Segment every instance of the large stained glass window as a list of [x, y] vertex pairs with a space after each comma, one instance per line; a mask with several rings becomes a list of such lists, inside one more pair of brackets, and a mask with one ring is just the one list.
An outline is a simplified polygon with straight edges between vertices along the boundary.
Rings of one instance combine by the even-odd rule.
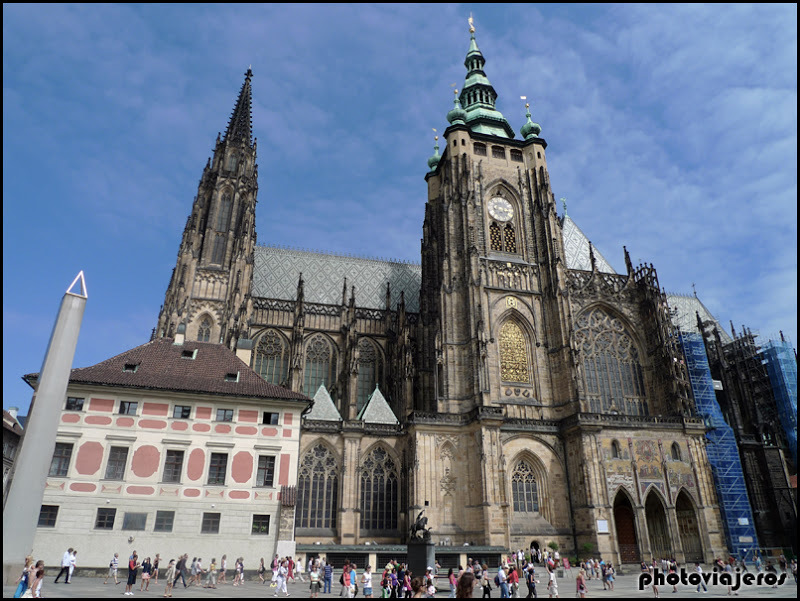
[[336, 355], [333, 346], [327, 337], [318, 333], [311, 338], [306, 347], [306, 359], [304, 373], [304, 393], [312, 397], [324, 381], [329, 389], [335, 381], [336, 375]]
[[500, 329], [500, 350], [501, 380], [507, 382], [529, 383], [530, 379], [528, 364], [528, 356], [525, 337], [520, 327], [512, 321], [507, 321]]
[[201, 322], [198, 330], [197, 341], [205, 342], [209, 342], [211, 334], [211, 328], [212, 324], [211, 319], [206, 315]]
[[633, 338], [626, 330], [621, 320], [601, 308], [597, 307], [581, 314], [576, 325], [575, 340], [582, 357], [583, 373], [586, 394], [590, 411], [597, 413], [605, 413], [616, 411], [621, 414], [636, 415], [647, 415], [647, 407], [644, 398], [643, 372], [639, 359], [639, 353]]
[[301, 528], [322, 528], [331, 529], [336, 527], [336, 523], [338, 487], [338, 467], [335, 457], [328, 447], [322, 444], [317, 444], [305, 453], [300, 463], [298, 474], [298, 491], [296, 527]]
[[533, 469], [527, 461], [521, 460], [515, 467], [512, 473], [512, 490], [513, 508], [514, 512], [523, 512], [528, 513], [539, 512], [538, 488]]
[[285, 385], [288, 379], [289, 351], [288, 341], [275, 330], [267, 330], [259, 339], [254, 356], [253, 369], [267, 381], [277, 385]]
[[397, 467], [387, 451], [380, 447], [376, 447], [366, 458], [363, 462], [360, 469], [360, 484], [361, 488], [360, 501], [361, 514], [360, 521], [361, 530], [380, 531], [393, 531], [398, 529], [398, 474]]

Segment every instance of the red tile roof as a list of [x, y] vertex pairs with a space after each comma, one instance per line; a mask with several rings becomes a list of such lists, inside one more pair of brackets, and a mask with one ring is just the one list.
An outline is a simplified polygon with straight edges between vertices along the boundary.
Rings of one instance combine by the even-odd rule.
[[[72, 369], [70, 383], [92, 384], [130, 388], [150, 389], [276, 399], [304, 402], [311, 401], [306, 396], [267, 382], [263, 379], [224, 345], [187, 340], [183, 345], [175, 345], [172, 338], [159, 338], [89, 367]], [[23, 377], [32, 386], [38, 378], [38, 374], [29, 374]], [[184, 351], [197, 351], [194, 359], [183, 357]], [[226, 381], [226, 374], [238, 374], [238, 381]], [[135, 366], [135, 371], [125, 371], [126, 365]]]

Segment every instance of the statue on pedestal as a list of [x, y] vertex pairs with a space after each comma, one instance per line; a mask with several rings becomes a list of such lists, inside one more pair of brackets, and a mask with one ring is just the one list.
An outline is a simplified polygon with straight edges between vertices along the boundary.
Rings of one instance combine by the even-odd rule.
[[427, 542], [431, 540], [431, 529], [427, 528], [428, 517], [423, 517], [424, 512], [424, 508], [418, 515], [410, 531], [410, 539], [413, 541], [422, 541]]

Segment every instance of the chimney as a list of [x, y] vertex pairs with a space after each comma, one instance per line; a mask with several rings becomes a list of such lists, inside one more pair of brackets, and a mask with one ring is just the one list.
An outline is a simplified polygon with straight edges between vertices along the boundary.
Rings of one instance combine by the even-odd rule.
[[7, 410], [8, 414], [16, 421], [17, 417], [19, 409], [18, 407], [9, 407]]
[[186, 327], [186, 323], [180, 323], [177, 328], [177, 332], [174, 339], [174, 345], [182, 346], [185, 341]]
[[252, 352], [253, 342], [251, 339], [239, 338], [237, 342], [236, 352], [236, 356], [249, 366], [250, 364]]

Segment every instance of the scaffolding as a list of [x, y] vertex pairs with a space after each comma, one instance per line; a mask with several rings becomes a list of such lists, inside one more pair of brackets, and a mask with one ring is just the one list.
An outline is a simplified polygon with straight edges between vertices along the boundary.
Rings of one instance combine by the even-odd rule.
[[733, 429], [725, 420], [721, 409], [717, 401], [703, 338], [699, 334], [682, 332], [680, 336], [695, 402], [697, 414], [703, 417], [707, 429], [706, 436], [708, 443], [706, 448], [714, 479], [728, 548], [733, 555], [752, 560], [758, 543], [754, 520], [748, 496], [736, 440]]
[[784, 430], [795, 467], [797, 467], [797, 362], [796, 355], [790, 343], [781, 336], [781, 340], [769, 340], [762, 348], [762, 356], [767, 369], [778, 411], [779, 420]]

